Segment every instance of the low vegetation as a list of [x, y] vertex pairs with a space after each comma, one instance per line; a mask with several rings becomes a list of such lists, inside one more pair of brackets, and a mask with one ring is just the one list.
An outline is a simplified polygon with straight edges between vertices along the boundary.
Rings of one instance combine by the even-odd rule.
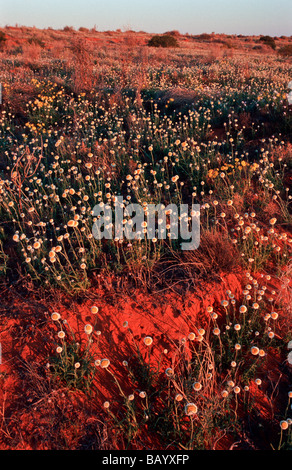
[[[0, 56], [0, 79], [3, 89], [0, 125], [0, 221], [1, 343], [3, 347], [3, 363], [0, 367], [1, 432], [0, 445], [3, 449], [141, 449], [197, 450], [238, 448], [244, 450], [291, 449], [291, 273], [291, 134], [292, 116], [287, 97], [292, 68], [288, 53], [291, 38], [274, 39], [202, 35], [197, 38], [175, 33], [151, 37], [145, 33], [104, 32], [66, 27], [62, 31], [21, 28], [5, 28], [6, 41]], [[195, 250], [181, 251], [181, 239], [172, 238], [171, 212], [165, 213], [167, 236], [147, 236], [146, 223], [140, 227], [140, 239], [96, 239], [91, 231], [96, 220], [93, 208], [101, 203], [115, 211], [118, 195], [123, 197], [123, 208], [138, 202], [146, 215], [151, 204], [161, 204], [166, 212], [169, 204], [198, 204], [200, 219], [200, 246]], [[123, 227], [131, 226], [130, 216], [124, 216]], [[252, 49], [260, 43], [272, 46], [265, 49]]]

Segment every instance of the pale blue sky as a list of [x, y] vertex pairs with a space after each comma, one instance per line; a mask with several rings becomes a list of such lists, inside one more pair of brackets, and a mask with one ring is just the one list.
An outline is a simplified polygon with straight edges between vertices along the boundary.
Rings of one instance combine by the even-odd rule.
[[175, 29], [182, 33], [197, 34], [205, 32], [211, 32], [233, 34], [268, 34], [273, 36], [292, 35], [292, 0], [0, 0], [0, 26], [17, 24], [42, 28], [51, 27], [58, 29], [68, 25], [77, 28], [83, 26], [92, 28], [95, 24], [98, 30], [132, 29], [137, 31], [141, 30], [152, 33], [160, 33]]

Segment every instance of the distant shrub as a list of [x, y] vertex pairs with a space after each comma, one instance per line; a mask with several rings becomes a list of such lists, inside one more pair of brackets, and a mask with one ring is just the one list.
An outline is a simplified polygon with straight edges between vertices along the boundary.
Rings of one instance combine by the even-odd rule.
[[273, 38], [270, 36], [261, 36], [260, 39], [260, 41], [269, 46], [273, 49], [275, 50], [276, 48], [276, 44], [274, 38]]
[[85, 27], [80, 27], [79, 30], [79, 32], [89, 32], [89, 29]]
[[1, 50], [4, 45], [6, 41], [6, 37], [4, 32], [0, 31], [0, 48]]
[[292, 57], [292, 45], [287, 45], [282, 47], [278, 50], [278, 52], [279, 54], [285, 57]]
[[166, 32], [163, 34], [169, 36], [179, 37], [181, 36], [180, 32], [177, 30], [174, 30]]
[[208, 40], [212, 39], [212, 35], [211, 35], [207, 33], [203, 33], [199, 35], [198, 38], [202, 40]]
[[158, 36], [160, 35], [155, 35], [149, 40], [148, 45], [148, 46], [153, 47], [165, 47], [163, 48], [172, 47], [180, 47], [176, 38], [170, 35], [164, 35]]
[[74, 31], [74, 27], [72, 26], [65, 26], [63, 29], [64, 32], [73, 32]]
[[34, 44], [40, 46], [42, 48], [46, 47], [45, 46], [45, 44], [40, 38], [34, 37], [32, 37], [28, 39], [28, 43], [30, 44]]

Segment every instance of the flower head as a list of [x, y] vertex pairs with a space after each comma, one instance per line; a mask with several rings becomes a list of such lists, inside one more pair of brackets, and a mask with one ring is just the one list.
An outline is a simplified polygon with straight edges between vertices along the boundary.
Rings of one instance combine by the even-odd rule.
[[198, 410], [196, 405], [193, 403], [187, 403], [185, 407], [185, 414], [188, 416], [192, 416], [196, 414]]
[[144, 339], [144, 343], [146, 346], [150, 346], [153, 342], [153, 338], [149, 336], [146, 336]]
[[108, 368], [108, 367], [110, 364], [110, 360], [106, 358], [105, 358], [101, 360], [100, 363], [100, 367], [103, 368]]
[[93, 329], [93, 328], [90, 324], [86, 324], [84, 328], [85, 333], [88, 335], [90, 335], [92, 333]]
[[251, 351], [252, 355], [258, 355], [260, 350], [259, 349], [258, 347], [254, 346], [251, 348]]
[[57, 312], [53, 312], [51, 315], [51, 319], [54, 321], [58, 321], [61, 317], [61, 315]]

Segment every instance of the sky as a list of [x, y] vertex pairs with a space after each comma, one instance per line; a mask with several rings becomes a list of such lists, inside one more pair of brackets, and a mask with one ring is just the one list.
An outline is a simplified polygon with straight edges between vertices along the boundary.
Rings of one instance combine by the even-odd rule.
[[77, 29], [82, 26], [89, 28], [96, 26], [97, 30], [102, 31], [119, 29], [141, 31], [152, 33], [161, 33], [172, 30], [177, 30], [183, 34], [217, 33], [255, 35], [261, 34], [275, 36], [292, 35], [292, 0], [45, 0], [0, 0], [0, 26], [11, 25], [34, 26], [38, 28], [44, 28], [51, 27], [55, 29], [60, 29], [67, 25]]

